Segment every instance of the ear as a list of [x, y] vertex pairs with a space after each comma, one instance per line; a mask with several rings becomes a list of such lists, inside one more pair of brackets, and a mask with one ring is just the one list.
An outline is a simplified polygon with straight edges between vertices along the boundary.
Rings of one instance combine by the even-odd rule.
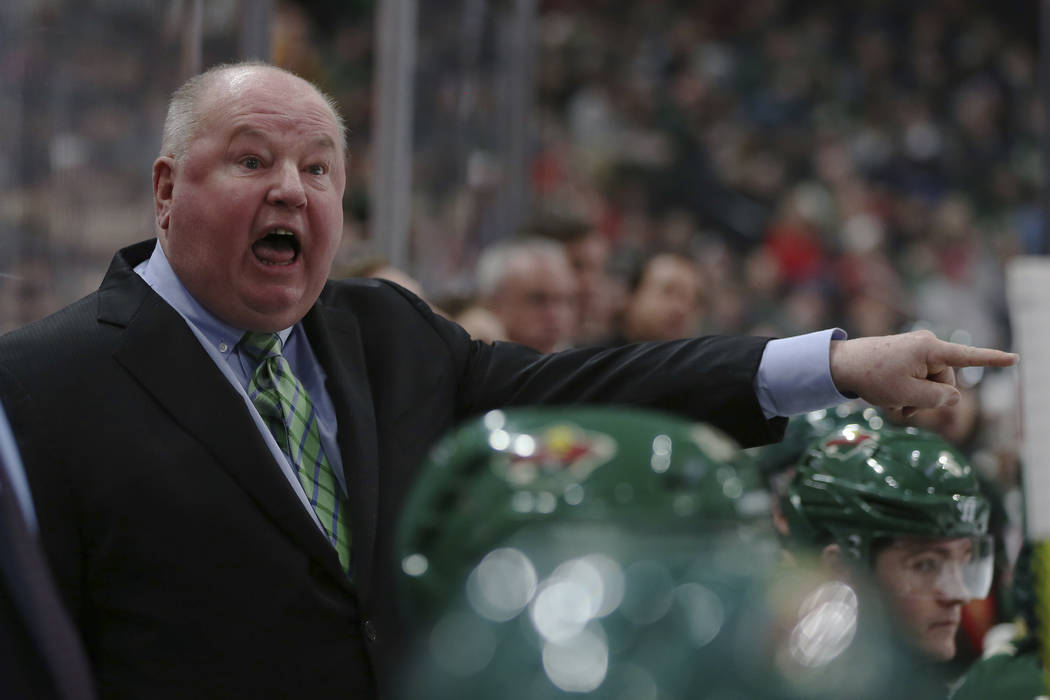
[[845, 557], [840, 547], [836, 542], [825, 546], [821, 553], [822, 564], [831, 572], [838, 575], [842, 575], [846, 573], [846, 568]]
[[155, 161], [153, 167], [153, 187], [155, 203], [155, 215], [158, 232], [167, 230], [170, 222], [174, 185], [174, 179], [176, 164], [173, 158], [169, 156], [162, 156]]

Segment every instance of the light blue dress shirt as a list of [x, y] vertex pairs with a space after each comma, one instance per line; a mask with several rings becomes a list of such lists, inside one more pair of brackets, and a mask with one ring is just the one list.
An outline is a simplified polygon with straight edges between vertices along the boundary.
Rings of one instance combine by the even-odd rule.
[[[246, 392], [256, 363], [237, 346], [245, 331], [233, 327], [214, 316], [192, 297], [175, 274], [159, 243], [150, 258], [137, 265], [134, 271], [183, 317], [206, 351], [241, 396], [267, 445], [288, 481], [320, 529], [324, 531], [289, 460], [280, 448]], [[344, 494], [348, 494], [346, 479], [336, 438], [337, 424], [334, 406], [325, 388], [325, 372], [314, 355], [301, 324], [279, 331], [283, 344], [282, 353], [313, 402], [323, 448]]]
[[[793, 415], [832, 406], [847, 400], [835, 387], [831, 379], [829, 361], [830, 340], [845, 339], [845, 332], [836, 328], [798, 336], [770, 341], [765, 348], [755, 380], [756, 395], [766, 418]], [[245, 331], [230, 326], [214, 316], [193, 298], [178, 279], [158, 243], [150, 258], [136, 266], [135, 271], [170, 305], [183, 317], [212, 359], [243, 398], [260, 432], [288, 480], [319, 528], [323, 529], [288, 459], [277, 445], [246, 391], [254, 368], [254, 362], [237, 348], [237, 343]], [[346, 479], [336, 438], [337, 428], [334, 406], [325, 388], [325, 374], [313, 353], [301, 324], [297, 324], [280, 332], [284, 346], [283, 353], [311, 397], [317, 413], [322, 443], [341, 487], [347, 493]]]

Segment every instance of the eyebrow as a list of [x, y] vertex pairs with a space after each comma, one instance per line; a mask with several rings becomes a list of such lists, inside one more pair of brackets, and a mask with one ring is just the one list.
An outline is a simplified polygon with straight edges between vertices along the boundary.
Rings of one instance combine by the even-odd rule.
[[329, 148], [336, 151], [336, 144], [330, 136], [326, 135], [321, 135], [313, 140], [313, 145], [322, 147], [323, 148]]
[[930, 553], [934, 553], [943, 556], [949, 556], [953, 553], [948, 548], [941, 546], [931, 546], [927, 547], [922, 547], [911, 551], [911, 555], [920, 555]]
[[964, 556], [968, 553], [972, 555], [973, 551], [972, 547], [968, 549], [964, 549], [956, 553], [951, 547], [944, 545], [931, 544], [914, 547], [904, 547], [906, 556], [914, 556], [932, 552], [945, 557], [950, 557], [956, 554]]

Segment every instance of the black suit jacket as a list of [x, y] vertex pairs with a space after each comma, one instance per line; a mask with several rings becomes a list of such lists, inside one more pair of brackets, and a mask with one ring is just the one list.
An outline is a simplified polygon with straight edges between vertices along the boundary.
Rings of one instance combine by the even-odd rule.
[[611, 349], [574, 350], [545, 357], [519, 345], [475, 343], [456, 325], [434, 315], [422, 301], [392, 283], [370, 279], [330, 282], [302, 323], [326, 377], [338, 420], [338, 440], [349, 481], [355, 572], [352, 583], [340, 572], [339, 561], [278, 469], [241, 400], [180, 317], [133, 272], [133, 266], [151, 254], [153, 240], [118, 252], [98, 292], [50, 317], [0, 338], [0, 395], [12, 419], [38, 504], [43, 540], [61, 588], [85, 638], [103, 697], [117, 698], [292, 697], [371, 697], [394, 672], [403, 623], [398, 613], [391, 548], [399, 509], [429, 446], [461, 419], [496, 407], [537, 403], [612, 402], [663, 408], [720, 425], [747, 445], [778, 439], [784, 422], [764, 420], [751, 387], [765, 340], [715, 337]]

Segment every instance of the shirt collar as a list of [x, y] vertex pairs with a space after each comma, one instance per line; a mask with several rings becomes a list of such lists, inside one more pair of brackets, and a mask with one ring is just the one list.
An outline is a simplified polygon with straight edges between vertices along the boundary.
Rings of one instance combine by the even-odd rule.
[[[188, 321], [194, 325], [214, 348], [224, 355], [232, 351], [245, 332], [226, 323], [210, 312], [191, 295], [176, 275], [158, 240], [150, 257], [135, 267], [135, 271], [156, 292]], [[287, 342], [294, 326], [278, 331], [283, 344]]]

